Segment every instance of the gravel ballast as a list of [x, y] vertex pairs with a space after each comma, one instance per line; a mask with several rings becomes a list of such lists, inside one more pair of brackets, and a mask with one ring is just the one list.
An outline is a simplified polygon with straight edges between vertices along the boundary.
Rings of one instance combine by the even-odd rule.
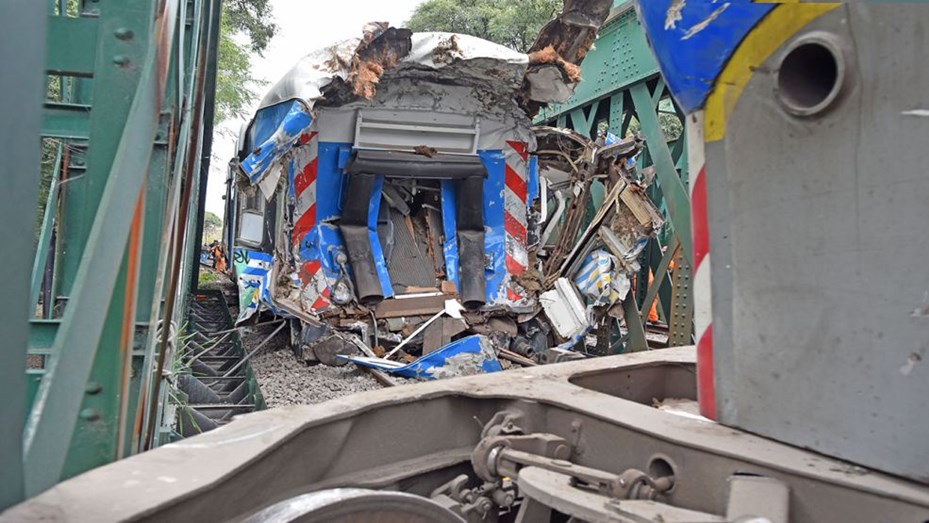
[[268, 408], [292, 405], [302, 405], [318, 403], [360, 392], [382, 389], [381, 385], [364, 371], [350, 364], [343, 367], [330, 367], [323, 365], [308, 365], [297, 360], [291, 350], [285, 347], [256, 356], [252, 359], [251, 364]]
[[[331, 367], [319, 364], [309, 365], [297, 359], [290, 346], [290, 338], [288, 330], [284, 329], [251, 358], [250, 363], [259, 384], [260, 389], [269, 408], [284, 406], [314, 404], [338, 398], [355, 393], [379, 389], [383, 386], [364, 371], [351, 364], [341, 367]], [[243, 329], [242, 338], [247, 352], [258, 346], [275, 330], [275, 324], [260, 327]]]

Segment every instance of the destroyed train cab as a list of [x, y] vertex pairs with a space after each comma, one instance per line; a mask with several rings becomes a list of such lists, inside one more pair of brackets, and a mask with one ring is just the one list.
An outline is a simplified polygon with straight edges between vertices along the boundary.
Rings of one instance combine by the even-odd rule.
[[[568, 130], [532, 127], [531, 117], [545, 103], [565, 100], [579, 80], [577, 63], [584, 56], [560, 57], [547, 46], [529, 55], [462, 34], [418, 33], [372, 23], [363, 39], [346, 41], [308, 55], [270, 90], [240, 137], [238, 156], [231, 163], [230, 203], [234, 269], [238, 279], [241, 323], [263, 309], [292, 318], [294, 345], [302, 359], [336, 365], [352, 361], [400, 375], [425, 379], [500, 370], [500, 351], [512, 361], [563, 359], [584, 336], [620, 309], [640, 252], [664, 221], [646, 194], [635, 160], [644, 143], [636, 137], [594, 141]], [[594, 192], [605, 199], [594, 205]]]

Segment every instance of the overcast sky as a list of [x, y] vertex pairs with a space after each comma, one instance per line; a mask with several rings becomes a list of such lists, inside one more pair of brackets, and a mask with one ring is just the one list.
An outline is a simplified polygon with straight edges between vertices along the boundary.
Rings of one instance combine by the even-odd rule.
[[[395, 26], [400, 26], [408, 19], [414, 8], [425, 0], [348, 0], [320, 2], [316, 0], [272, 0], [275, 20], [280, 29], [263, 57], [254, 56], [252, 60], [254, 77], [271, 83], [266, 87], [259, 89], [259, 97], [254, 101], [255, 105], [267, 89], [296, 64], [301, 57], [316, 49], [324, 47], [331, 43], [353, 37], [360, 37], [363, 25], [372, 21], [386, 21]], [[206, 210], [223, 217], [226, 169], [227, 163], [234, 153], [234, 139], [226, 134], [236, 135], [243, 122], [228, 122], [223, 125], [227, 133], [219, 133], [214, 137], [213, 154], [206, 206]]]

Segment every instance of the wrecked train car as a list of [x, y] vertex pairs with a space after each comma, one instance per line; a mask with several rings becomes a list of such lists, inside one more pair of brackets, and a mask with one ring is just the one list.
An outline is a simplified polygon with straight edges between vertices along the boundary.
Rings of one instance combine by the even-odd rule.
[[[558, 44], [547, 26], [535, 52], [528, 55], [462, 34], [418, 33], [372, 23], [362, 39], [343, 42], [308, 55], [268, 93], [240, 140], [233, 194], [234, 263], [240, 289], [240, 322], [265, 309], [294, 318], [296, 344], [305, 359], [340, 365], [351, 354], [358, 364], [428, 379], [448, 374], [434, 371], [448, 357], [470, 354], [471, 372], [498, 371], [497, 354], [539, 359], [549, 347], [571, 348], [627, 292], [637, 253], [661, 224], [661, 217], [640, 189], [634, 161], [643, 144], [634, 137], [605, 146], [565, 130], [531, 127], [533, 112], [546, 103], [565, 100], [579, 80], [577, 65], [585, 50]], [[590, 209], [590, 186], [596, 182], [608, 187], [609, 196], [601, 209]], [[437, 363], [412, 361], [441, 350]], [[587, 31], [570, 38], [591, 39]], [[456, 370], [457, 375], [470, 373], [464, 365]]]

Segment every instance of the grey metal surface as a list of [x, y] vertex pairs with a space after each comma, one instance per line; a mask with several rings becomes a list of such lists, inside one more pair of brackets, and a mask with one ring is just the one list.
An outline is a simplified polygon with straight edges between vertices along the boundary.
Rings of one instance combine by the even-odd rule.
[[4, 64], [0, 84], [4, 95], [0, 99], [0, 113], [6, 123], [0, 127], [0, 158], [3, 166], [0, 175], [5, 183], [0, 195], [0, 263], [8, 277], [5, 286], [4, 298], [0, 303], [0, 332], [4, 333], [0, 351], [0, 389], [3, 399], [0, 432], [0, 510], [21, 500], [24, 495], [22, 433], [24, 424], [26, 400], [26, 380], [23, 371], [29, 334], [29, 278], [34, 252], [34, 220], [38, 190], [39, 161], [41, 157], [39, 136], [44, 85], [46, 3], [29, 0], [10, 0], [0, 4], [0, 63]]
[[332, 489], [299, 496], [263, 510], [247, 519], [244, 523], [365, 523], [373, 521], [381, 523], [464, 523], [463, 519], [439, 505], [425, 498], [399, 492], [384, 492], [361, 489]]
[[[712, 256], [714, 357], [719, 418], [724, 423], [880, 470], [929, 481], [929, 309], [929, 234], [929, 179], [925, 154], [929, 129], [929, 69], [925, 28], [929, 25], [929, 10], [920, 5], [876, 5], [846, 4], [808, 25], [758, 68], [728, 122], [727, 139], [707, 146], [707, 175]], [[843, 50], [848, 77], [839, 97], [827, 111], [804, 119], [790, 115], [777, 100], [777, 72], [786, 48], [815, 31], [824, 31]]]
[[[391, 211], [390, 215], [393, 226], [395, 244], [388, 262], [388, 271], [396, 292], [405, 292], [406, 287], [418, 287], [429, 288], [437, 286], [437, 281], [435, 263], [428, 255], [429, 250], [425, 234], [420, 234], [425, 226], [424, 216], [409, 218], [409, 225], [406, 217], [395, 211]], [[442, 251], [433, 251], [440, 255]], [[409, 230], [412, 225], [413, 231]]]
[[[657, 456], [668, 463], [675, 476], [674, 488], [662, 502], [685, 509], [723, 515], [728, 504], [729, 478], [736, 473], [776, 478], [789, 485], [791, 494], [790, 519], [794, 523], [866, 521], [923, 521], [929, 518], [929, 491], [920, 485], [862, 469], [710, 422], [671, 414], [622, 397], [622, 386], [613, 394], [611, 384], [644, 379], [641, 372], [654, 373], [654, 367], [693, 366], [693, 347], [593, 359], [510, 372], [506, 381], [492, 375], [447, 380], [364, 393], [313, 406], [292, 407], [252, 413], [214, 431], [123, 460], [62, 483], [30, 501], [0, 515], [0, 521], [223, 521], [242, 517], [303, 493], [341, 487], [402, 490], [427, 497], [436, 487], [469, 470], [472, 451], [483, 438], [481, 425], [508, 410], [527, 433], [552, 433], [572, 443], [572, 463], [616, 474], [633, 467], [645, 471]], [[657, 395], [687, 393], [668, 387]]]

